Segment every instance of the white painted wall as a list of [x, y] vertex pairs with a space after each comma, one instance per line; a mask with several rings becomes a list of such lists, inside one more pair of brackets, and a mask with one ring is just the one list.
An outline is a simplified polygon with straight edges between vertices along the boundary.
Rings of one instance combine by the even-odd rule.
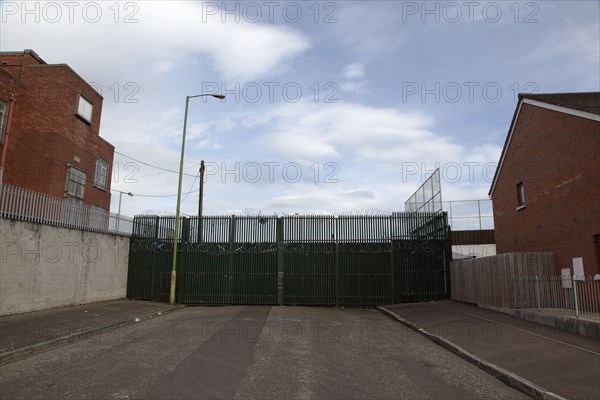
[[63, 306], [124, 298], [126, 293], [129, 238], [116, 235], [97, 233], [4, 219], [0, 218], [0, 315], [14, 314]]

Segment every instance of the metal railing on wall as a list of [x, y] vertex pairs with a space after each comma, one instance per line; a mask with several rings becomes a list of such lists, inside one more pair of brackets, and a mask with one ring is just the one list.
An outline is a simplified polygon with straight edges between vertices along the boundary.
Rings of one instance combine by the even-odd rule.
[[448, 213], [448, 218], [449, 224], [454, 231], [471, 230], [487, 230], [494, 229], [493, 212], [492, 200], [486, 199], [480, 200], [469, 200], [447, 201], [442, 202], [442, 210]]
[[0, 217], [8, 219], [37, 223], [90, 231], [131, 235], [133, 228], [133, 218], [115, 214], [96, 206], [85, 205], [75, 202], [68, 198], [59, 198], [8, 184], [0, 184]]
[[[325, 215], [269, 216], [247, 216], [225, 215], [180, 218], [179, 240], [185, 242], [230, 242], [231, 229], [235, 225], [233, 241], [241, 243], [254, 242], [276, 242], [276, 225], [278, 220], [285, 221], [281, 240], [285, 242], [332, 242], [387, 242], [391, 240], [418, 239], [445, 239], [447, 234], [446, 229], [446, 215], [439, 213], [417, 212], [419, 213], [395, 213], [377, 216], [368, 215], [338, 216]], [[169, 216], [139, 215], [135, 217], [133, 237], [151, 238], [163, 241], [172, 241], [175, 229], [175, 217]]]
[[513, 281], [513, 295], [516, 308], [532, 308], [540, 310], [552, 310], [562, 313], [585, 317], [600, 318], [600, 280], [589, 277], [565, 276], [514, 276]]

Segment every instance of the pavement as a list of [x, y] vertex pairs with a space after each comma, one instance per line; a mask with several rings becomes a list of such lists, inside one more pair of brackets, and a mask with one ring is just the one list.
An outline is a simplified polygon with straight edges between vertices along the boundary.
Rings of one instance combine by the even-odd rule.
[[[85, 398], [90, 382], [78, 385], [77, 376], [84, 370], [83, 380], [103, 367], [103, 374], [109, 374], [115, 387], [106, 387], [108, 376], [98, 380], [93, 389], [131, 397], [159, 398], [172, 397], [177, 389], [188, 388], [189, 392], [176, 393], [179, 398], [209, 397], [214, 398], [248, 397], [263, 398], [266, 393], [286, 397], [350, 398], [358, 393], [362, 397], [384, 397], [392, 392], [398, 398], [471, 398], [518, 398], [516, 394], [493, 383], [497, 378], [524, 394], [539, 399], [600, 399], [600, 341], [478, 307], [452, 301], [395, 304], [379, 308], [388, 318], [376, 310], [311, 307], [226, 306], [220, 307], [175, 307], [162, 303], [120, 300], [0, 317], [0, 377], [2, 392], [18, 398], [36, 397], [50, 387], [56, 388], [58, 397]], [[438, 344], [464, 359], [459, 364]], [[46, 371], [43, 379], [29, 371]], [[141, 369], [138, 382], [132, 378], [136, 369]], [[203, 379], [198, 379], [198, 371], [203, 371]], [[328, 376], [337, 370], [335, 379]], [[58, 392], [68, 386], [69, 392]]]
[[26, 357], [34, 353], [42, 351], [58, 346], [63, 343], [81, 340], [113, 330], [125, 329], [128, 325], [135, 324], [173, 310], [177, 308], [168, 304], [129, 300], [115, 300], [82, 305], [72, 306], [0, 317], [0, 364]]
[[410, 303], [391, 305], [380, 308], [407, 326], [482, 368], [502, 380], [535, 398], [552, 398], [556, 396], [571, 399], [600, 399], [600, 340], [570, 333], [551, 327], [520, 319], [513, 316], [458, 302], [443, 301], [424, 303]]

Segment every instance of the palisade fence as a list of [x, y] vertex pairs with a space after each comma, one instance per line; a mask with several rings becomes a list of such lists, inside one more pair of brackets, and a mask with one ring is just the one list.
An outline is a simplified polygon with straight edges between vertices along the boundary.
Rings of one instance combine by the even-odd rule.
[[534, 308], [538, 310], [549, 309], [574, 315], [587, 317], [600, 318], [600, 280], [595, 280], [591, 277], [579, 277], [572, 275], [570, 276], [514, 276], [513, 281], [513, 293], [515, 308]]
[[96, 206], [90, 206], [77, 203], [68, 198], [55, 197], [7, 184], [0, 183], [0, 217], [4, 218], [77, 229], [105, 233], [115, 233], [130, 235], [133, 229], [133, 218], [118, 215]]
[[[212, 216], [184, 218], [180, 219], [177, 265], [177, 302], [192, 304], [282, 304], [366, 306], [404, 301], [433, 300], [448, 298], [450, 286], [448, 269], [451, 254], [446, 213], [398, 213], [388, 216]], [[174, 217], [156, 216], [135, 216], [130, 247], [127, 298], [168, 301], [173, 251]]]

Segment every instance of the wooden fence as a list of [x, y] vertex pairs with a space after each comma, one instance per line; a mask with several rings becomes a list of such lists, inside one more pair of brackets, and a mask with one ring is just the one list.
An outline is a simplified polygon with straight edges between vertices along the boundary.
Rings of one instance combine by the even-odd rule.
[[530, 252], [528, 253], [511, 253], [479, 258], [452, 261], [450, 266], [451, 286], [451, 296], [453, 300], [477, 304], [506, 308], [515, 308], [512, 284], [513, 276], [547, 276], [556, 274], [555, 267], [554, 254], [550, 252]]

